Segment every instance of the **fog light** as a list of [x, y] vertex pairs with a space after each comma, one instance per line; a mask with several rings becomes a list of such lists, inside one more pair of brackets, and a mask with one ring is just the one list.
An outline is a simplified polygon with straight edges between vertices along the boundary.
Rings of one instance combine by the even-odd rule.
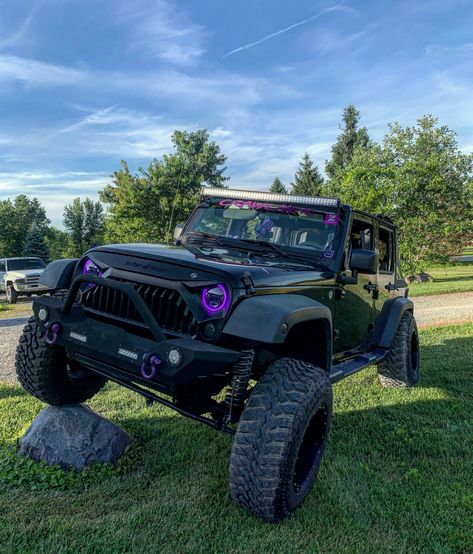
[[39, 319], [42, 323], [43, 322], [47, 321], [49, 314], [48, 310], [44, 307], [40, 307], [37, 313], [38, 320]]
[[176, 349], [171, 349], [168, 354], [168, 362], [173, 366], [177, 366], [181, 363], [182, 359], [182, 354], [180, 350]]
[[204, 338], [209, 339], [213, 338], [215, 336], [216, 332], [216, 327], [214, 323], [213, 322], [209, 322], [204, 325], [204, 326], [202, 330], [202, 334]]

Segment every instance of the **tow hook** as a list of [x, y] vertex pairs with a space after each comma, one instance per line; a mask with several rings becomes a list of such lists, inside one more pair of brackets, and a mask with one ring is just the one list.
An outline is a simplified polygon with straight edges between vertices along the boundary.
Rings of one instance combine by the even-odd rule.
[[44, 341], [48, 344], [51, 345], [55, 344], [58, 338], [61, 328], [60, 324], [56, 322], [52, 323], [48, 322], [44, 324], [45, 328], [45, 333], [43, 337]]
[[161, 358], [155, 354], [151, 353], [148, 353], [143, 356], [143, 361], [141, 367], [141, 373], [144, 378], [148, 380], [155, 378], [158, 368], [162, 363]]

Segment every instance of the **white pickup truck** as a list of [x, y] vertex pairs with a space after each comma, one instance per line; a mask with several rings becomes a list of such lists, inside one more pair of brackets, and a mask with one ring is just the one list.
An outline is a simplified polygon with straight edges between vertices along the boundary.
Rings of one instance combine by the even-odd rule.
[[41, 294], [49, 291], [48, 287], [40, 284], [40, 278], [46, 266], [42, 259], [35, 257], [20, 257], [16, 258], [6, 258], [0, 259], [0, 291], [5, 292], [8, 304], [16, 304], [19, 295]]

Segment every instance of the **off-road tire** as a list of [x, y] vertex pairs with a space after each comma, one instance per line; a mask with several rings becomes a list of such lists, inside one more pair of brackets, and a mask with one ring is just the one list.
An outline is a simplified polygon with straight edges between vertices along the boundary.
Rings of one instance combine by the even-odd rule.
[[6, 299], [8, 304], [16, 304], [18, 299], [18, 293], [14, 288], [12, 285], [8, 285], [6, 291]]
[[402, 317], [395, 335], [390, 349], [386, 357], [378, 366], [378, 374], [380, 383], [384, 387], [409, 387], [415, 385], [418, 381], [420, 377], [420, 358], [419, 341], [417, 327], [415, 319], [411, 311], [406, 311]]
[[70, 370], [64, 349], [58, 346], [50, 346], [42, 338], [42, 333], [37, 320], [33, 316], [25, 326], [16, 351], [16, 369], [18, 380], [25, 390], [40, 400], [48, 404], [58, 406], [69, 404], [82, 403], [96, 394], [105, 384], [107, 380], [88, 372], [84, 372], [84, 376], [80, 379], [72, 378]]
[[271, 365], [255, 387], [242, 414], [235, 435], [230, 458], [230, 486], [233, 499], [253, 514], [271, 522], [276, 522], [288, 516], [298, 508], [311, 488], [317, 474], [325, 447], [331, 422], [332, 410], [332, 388], [327, 373], [321, 369], [308, 363], [283, 357]]

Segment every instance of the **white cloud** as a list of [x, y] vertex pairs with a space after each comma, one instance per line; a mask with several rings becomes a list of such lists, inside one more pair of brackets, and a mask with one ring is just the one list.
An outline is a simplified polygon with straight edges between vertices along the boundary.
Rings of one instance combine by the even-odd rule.
[[75, 69], [65, 66], [52, 64], [31, 59], [8, 55], [0, 55], [0, 79], [7, 81], [7, 80], [20, 81], [28, 84], [41, 86], [72, 85], [80, 83], [84, 80], [85, 74], [82, 70]]
[[180, 12], [166, 0], [143, 0], [139, 2], [130, 3], [127, 7], [118, 12], [118, 22], [132, 25], [133, 35], [130, 46], [137, 52], [143, 51], [167, 63], [184, 66], [192, 65], [200, 58], [205, 51], [204, 43], [208, 35], [204, 28], [200, 25], [193, 23], [185, 14]]

